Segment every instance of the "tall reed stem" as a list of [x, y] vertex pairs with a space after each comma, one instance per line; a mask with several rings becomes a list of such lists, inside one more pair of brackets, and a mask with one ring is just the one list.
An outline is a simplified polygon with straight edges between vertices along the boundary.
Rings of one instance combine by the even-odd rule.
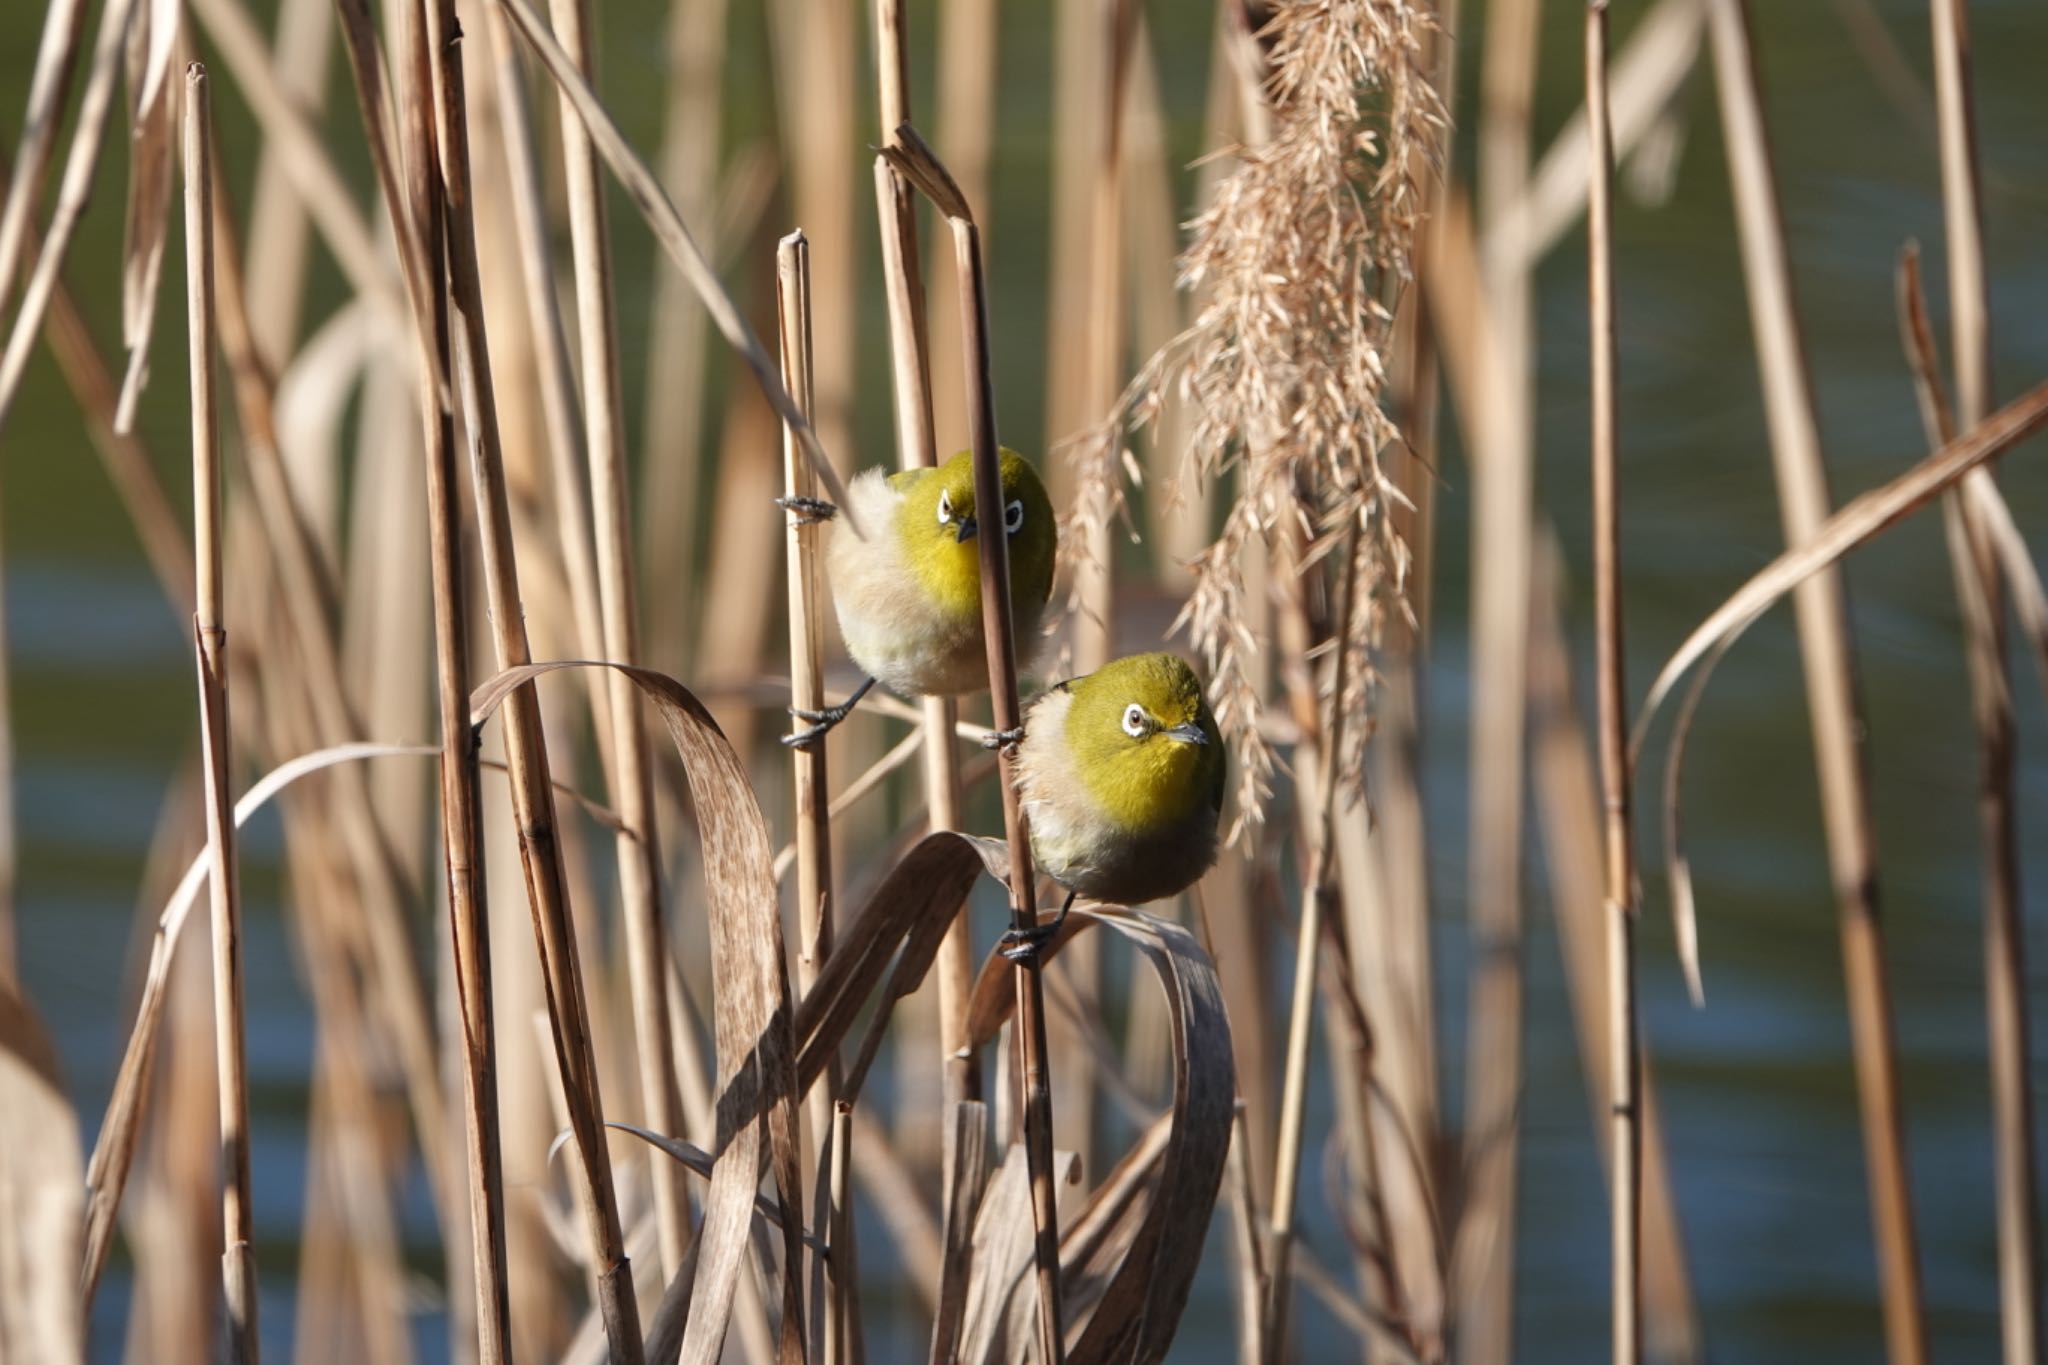
[[452, 392], [452, 348], [445, 276], [444, 230], [425, 54], [413, 44], [410, 83], [415, 96], [400, 103], [406, 181], [400, 182], [399, 153], [384, 123], [386, 99], [378, 34], [363, 0], [336, 0], [367, 136], [388, 209], [415, 320], [414, 335], [421, 372], [415, 385], [422, 429], [437, 698], [442, 849], [462, 1049], [463, 1118], [478, 1361], [494, 1365], [509, 1358], [510, 1326], [502, 1155], [499, 1126], [494, 1014], [483, 856], [477, 734], [469, 719], [469, 634]]
[[[582, 1178], [574, 1184], [590, 1240], [597, 1304], [613, 1359], [623, 1365], [641, 1365], [643, 1344], [630, 1263], [626, 1256], [603, 1120], [603, 1106], [557, 830], [549, 762], [536, 689], [528, 682], [506, 700], [504, 730], [512, 801], [556, 1054]], [[458, 380], [469, 428], [479, 547], [498, 665], [508, 669], [531, 661], [518, 578], [475, 245], [462, 58], [452, 0], [420, 0], [409, 8], [409, 38], [430, 69], [432, 91], [416, 84], [407, 94], [411, 101], [434, 101], [448, 260], [454, 309], [460, 321]]]
[[195, 558], [195, 639], [202, 739], [213, 954], [214, 1004], [222, 1165], [223, 1273], [230, 1352], [237, 1365], [254, 1365], [260, 1358], [253, 1234], [240, 903], [232, 802], [221, 522], [221, 479], [215, 387], [216, 321], [214, 283], [210, 94], [204, 67], [195, 61], [187, 69], [183, 144]]
[[[959, 296], [973, 467], [977, 506], [1000, 507], [1002, 492], [994, 404], [985, 265], [978, 231], [969, 205], [936, 156], [906, 123], [883, 155], [938, 207], [952, 229]], [[1065, 1360], [1060, 1288], [1058, 1219], [1053, 1167], [1052, 1125], [1042, 963], [1034, 957], [1016, 971], [1017, 1012], [1015, 1021], [1022, 1077], [1024, 1141], [1032, 1198], [1039, 1354], [1044, 1365], [1062, 1365]], [[1021, 727], [1007, 536], [978, 537], [982, 613], [995, 731], [1008, 733]], [[1011, 927], [1025, 933], [1037, 926], [1035, 873], [1026, 820], [1013, 776], [1005, 770], [1001, 786], [1009, 869]]]
[[[1878, 902], [1876, 854], [1859, 736], [1864, 732], [1848, 641], [1846, 602], [1839, 573], [1829, 569], [1804, 580], [1794, 596], [1814, 734], [1826, 836], [1838, 907], [1888, 1349], [1892, 1365], [1922, 1365], [1927, 1355], [1905, 1148], [1905, 1137]], [[1828, 494], [1809, 374], [1793, 308], [1792, 284], [1755, 67], [1746, 0], [1712, 0], [1710, 31], [1739, 232], [1786, 539], [1794, 549], [1814, 539], [1828, 515]]]
[[[2014, 801], [2016, 747], [2005, 633], [2005, 584], [1990, 539], [1985, 506], [2000, 499], [1991, 471], [1979, 470], [1967, 477], [1947, 519], [1968, 637], [1967, 650], [1980, 757], [1979, 805], [1983, 839], [1986, 999], [1993, 1104], [2002, 1339], [2007, 1365], [2040, 1359], [2039, 1250], [2021, 884]], [[1966, 430], [1987, 416], [1991, 402], [1990, 327], [1966, 0], [1931, 0], [1931, 15], [1944, 206], [1957, 423]], [[1953, 439], [1955, 431], [1929, 433], [1939, 443]]]
[[[905, 470], [936, 464], [931, 363], [914, 189], [881, 157], [875, 167], [877, 210], [890, 331], [899, 464]], [[941, 944], [933, 969], [937, 980], [944, 1097], [949, 1115], [953, 1104], [980, 1097], [980, 1081], [966, 1023], [974, 973], [971, 939], [965, 916], [956, 916]], [[958, 829], [963, 786], [955, 735], [959, 706], [951, 697], [923, 697], [923, 771], [931, 830]], [[899, 145], [897, 130], [911, 120], [907, 44], [902, 0], [877, 0], [876, 15], [881, 122], [887, 146]]]
[[[639, 646], [623, 415], [610, 249], [601, 169], [591, 139], [567, 93], [559, 97], [578, 309], [586, 444], [605, 658], [637, 666]], [[681, 1135], [683, 1123], [668, 1024], [660, 892], [660, 857], [655, 825], [645, 713], [634, 681], [618, 670], [607, 670], [613, 747], [613, 794], [623, 826], [616, 840], [643, 1107], [654, 1128], [670, 1135]], [[655, 1209], [665, 1276], [679, 1267], [689, 1233], [683, 1177], [675, 1163], [654, 1159], [652, 1165]], [[595, 88], [588, 0], [551, 0], [554, 30], [584, 78]]]
[[[795, 820], [794, 836], [798, 933], [796, 981], [799, 998], [809, 993], [832, 946], [834, 914], [828, 767], [824, 743], [791, 750]], [[786, 535], [787, 605], [792, 709], [815, 712], [826, 706], [823, 666], [823, 595], [817, 559], [818, 526], [792, 512]], [[777, 292], [781, 373], [785, 388], [807, 418], [812, 413], [815, 394], [811, 361], [809, 245], [802, 231], [781, 238], [777, 251]], [[836, 1061], [804, 1100], [813, 1153], [838, 1161], [833, 1106], [839, 1090]], [[820, 1257], [820, 1271], [828, 1277], [813, 1309], [827, 1330], [812, 1339], [830, 1341], [844, 1318], [843, 1299], [855, 1292], [837, 1267]], [[815, 498], [816, 482], [793, 431], [783, 426], [784, 492], [791, 498]], [[806, 1171], [815, 1191], [829, 1188], [829, 1165]]]
[[1269, 1279], [1264, 1337], [1269, 1365], [1280, 1360], [1285, 1347], [1296, 1198], [1304, 1136], [1309, 1051], [1312, 1039], [1318, 956], [1325, 910], [1336, 866], [1335, 833], [1338, 775], [1342, 762], [1351, 649], [1344, 647], [1356, 598], [1359, 550], [1356, 524], [1339, 543], [1344, 559], [1338, 605], [1332, 623], [1336, 662], [1327, 724], [1315, 714], [1304, 751], [1315, 753], [1315, 836], [1304, 881], [1278, 1132], [1266, 1268]]
[[1633, 1365], [1640, 1357], [1641, 1202], [1642, 1186], [1633, 894], [1634, 864], [1630, 825], [1630, 774], [1627, 761], [1617, 462], [1615, 320], [1612, 254], [1612, 145], [1608, 95], [1608, 0], [1590, 0], [1585, 23], [1585, 74], [1590, 154], [1588, 221], [1593, 513], [1599, 757], [1604, 834], [1609, 1076], [1612, 1360]]

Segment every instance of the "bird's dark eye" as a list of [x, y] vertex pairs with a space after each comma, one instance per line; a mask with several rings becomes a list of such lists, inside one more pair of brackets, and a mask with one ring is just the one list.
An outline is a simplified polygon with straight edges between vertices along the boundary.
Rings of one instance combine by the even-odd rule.
[[1014, 534], [1020, 530], [1024, 519], [1024, 507], [1021, 500], [1012, 500], [1005, 507], [1005, 525], [1007, 533]]
[[949, 493], [943, 489], [940, 493], [937, 509], [937, 520], [941, 525], [952, 522], [952, 506]]
[[1122, 720], [1122, 727], [1127, 734], [1134, 738], [1142, 738], [1147, 732], [1148, 713], [1138, 704], [1132, 703], [1127, 707]]

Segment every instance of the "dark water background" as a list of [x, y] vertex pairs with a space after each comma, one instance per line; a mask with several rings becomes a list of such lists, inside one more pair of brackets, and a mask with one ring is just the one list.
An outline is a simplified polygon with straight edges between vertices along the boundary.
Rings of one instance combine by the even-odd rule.
[[[1710, 1351], [1720, 1362], [1870, 1362], [1883, 1354], [1838, 953], [1794, 637], [1783, 611], [1755, 628], [1722, 669], [1697, 726], [1687, 796], [1710, 1006], [1688, 1008], [1655, 875], [1642, 940], [1643, 996], [1683, 1225]], [[22, 975], [58, 1042], [88, 1135], [104, 1104], [128, 1020], [127, 945], [142, 859], [166, 782], [193, 742], [185, 634], [154, 588], [52, 365], [40, 357], [3, 442], [6, 600], [20, 768]], [[1854, 558], [1848, 571], [1863, 687], [1929, 1331], [1940, 1361], [1995, 1359], [1997, 1302], [1971, 735], [1950, 572], [1936, 519], [1923, 516]], [[1703, 64], [1682, 96], [1686, 141], [1668, 202], [1618, 207], [1629, 667], [1638, 688], [1691, 625], [1781, 546], [1710, 78]], [[1924, 242], [1937, 325], [1945, 317], [1938, 176], [1931, 108], [1902, 108], [1869, 73], [1828, 0], [1765, 0], [1752, 6], [1792, 255], [1836, 501], [1896, 474], [1923, 450], [1893, 317], [1892, 263], [1907, 237]], [[1519, 1233], [1519, 1359], [1563, 1363], [1605, 1358], [1606, 1209], [1540, 867], [1532, 851], [1529, 1022]], [[2010, 397], [2048, 372], [2048, 16], [2034, 0], [1976, 0], [1974, 22], [1998, 396]], [[277, 905], [277, 827], [260, 821], [249, 839], [249, 1013], [265, 1331], [274, 1352], [291, 1340], [291, 1242], [302, 1211], [310, 1014]], [[1052, 40], [1040, 5], [1005, 5], [993, 208], [999, 396], [1006, 440], [1040, 446]], [[1446, 464], [1426, 733], [1447, 1100], [1461, 1091], [1468, 473], [1455, 455]], [[1570, 236], [1540, 272], [1538, 498], [1566, 545], [1581, 676], [1589, 659], [1583, 239]], [[664, 16], [653, 0], [603, 3], [604, 89], [637, 146], [656, 146]], [[1207, 6], [1150, 5], [1178, 161], [1197, 154], [1207, 54]], [[121, 156], [111, 154], [68, 272], [103, 340], [118, 338]], [[2018, 665], [2020, 821], [2031, 936], [2041, 936], [2048, 741], [2038, 680]], [[184, 448], [177, 243], [172, 240], [145, 431], [162, 453]], [[729, 142], [762, 133], [773, 116], [761, 19], [734, 5]], [[1577, 103], [1579, 6], [1553, 2], [1544, 13], [1539, 148]], [[0, 7], [0, 134], [16, 135], [42, 7], [18, 0]], [[1233, 1349], [1218, 1241], [1174, 1358], [1225, 1361]], [[644, 338], [654, 259], [635, 215], [615, 200], [628, 354]], [[2038, 441], [2005, 461], [2005, 492], [2037, 547], [2048, 520], [2048, 473]], [[860, 417], [867, 459], [886, 448], [887, 392], [880, 344], [864, 347]], [[217, 81], [230, 179], [245, 192], [254, 156], [248, 114], [224, 78]], [[1920, 79], [1927, 81], [1927, 16], [1917, 0], [1875, 5]], [[127, 1283], [117, 1260], [97, 1314], [96, 1359], [116, 1358]], [[369, 186], [339, 59], [331, 88], [341, 160]], [[909, 1326], [871, 1315], [878, 1361], [917, 1350]], [[1333, 1325], [1309, 1309], [1305, 1358], [1337, 1358]], [[1307, 1236], [1335, 1262], [1343, 1247], [1310, 1198]], [[340, 284], [319, 264], [309, 322], [334, 305]], [[880, 336], [879, 281], [867, 278], [863, 328]], [[1618, 0], [1617, 46], [1648, 4]], [[932, 10], [917, 9], [920, 68], [929, 64]], [[438, 1355], [445, 1338], [430, 1318], [421, 1344]], [[420, 1207], [407, 1222], [424, 1245], [432, 1230]]]

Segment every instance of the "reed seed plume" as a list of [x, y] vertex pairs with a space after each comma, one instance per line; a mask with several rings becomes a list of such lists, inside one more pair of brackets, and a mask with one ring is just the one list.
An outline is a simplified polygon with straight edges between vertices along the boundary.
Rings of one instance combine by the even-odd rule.
[[[1179, 285], [1206, 298], [1192, 325], [1145, 363], [1103, 431], [1078, 445], [1080, 495], [1062, 545], [1085, 546], [1080, 529], [1123, 515], [1120, 432], [1152, 421], [1170, 398], [1187, 403], [1193, 412], [1180, 480], [1215, 481], [1235, 473], [1238, 493], [1214, 539], [1192, 562], [1192, 591], [1177, 621], [1207, 662], [1214, 711], [1237, 756], [1237, 830], [1260, 819], [1276, 757], [1257, 724], [1261, 705], [1247, 659], [1259, 647], [1245, 629], [1247, 549], [1273, 546], [1287, 518], [1297, 518], [1314, 565], [1336, 544], [1346, 523], [1358, 523], [1360, 607], [1343, 643], [1353, 656], [1346, 708], [1362, 711], [1375, 681], [1370, 657], [1391, 614], [1402, 612], [1411, 554], [1390, 512], [1402, 499], [1379, 457], [1402, 437], [1383, 405], [1396, 304], [1411, 276], [1427, 177], [1434, 173], [1446, 119], [1425, 57], [1432, 13], [1411, 0], [1282, 0], [1245, 46], [1271, 119], [1267, 138], [1235, 149], [1237, 164], [1196, 219], [1180, 262]], [[1368, 723], [1354, 727], [1344, 762], [1346, 792], [1359, 793]]]

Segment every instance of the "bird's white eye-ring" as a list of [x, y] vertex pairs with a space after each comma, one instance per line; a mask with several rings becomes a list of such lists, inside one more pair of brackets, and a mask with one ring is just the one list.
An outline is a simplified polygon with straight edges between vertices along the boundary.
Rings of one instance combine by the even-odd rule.
[[1148, 717], [1143, 707], [1136, 703], [1132, 703], [1127, 707], [1122, 720], [1122, 729], [1133, 738], [1143, 738], [1148, 729]]
[[1006, 531], [1010, 534], [1014, 534], [1022, 528], [1024, 517], [1024, 507], [1021, 500], [1012, 500], [1005, 507], [1005, 523]]
[[949, 493], [942, 489], [939, 496], [937, 511], [937, 520], [941, 525], [952, 522], [952, 506]]

